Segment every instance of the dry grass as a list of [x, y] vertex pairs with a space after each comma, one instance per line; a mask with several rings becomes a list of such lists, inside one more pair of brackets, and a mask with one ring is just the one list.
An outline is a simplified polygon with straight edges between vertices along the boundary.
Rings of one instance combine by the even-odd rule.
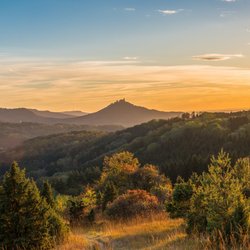
[[57, 248], [63, 250], [76, 249], [87, 250], [91, 249], [100, 250], [150, 250], [173, 249], [188, 250], [203, 249], [198, 241], [193, 239], [187, 238], [185, 231], [183, 220], [179, 219], [175, 220], [167, 218], [165, 214], [155, 215], [150, 218], [137, 218], [127, 222], [113, 222], [101, 220], [94, 226], [90, 228], [82, 228], [74, 231], [66, 244]]
[[73, 230], [70, 234], [67, 240], [65, 240], [64, 244], [58, 246], [55, 250], [81, 250], [86, 249], [91, 245], [90, 243], [85, 237], [81, 230]]
[[[185, 225], [183, 219], [171, 219], [166, 216], [166, 214], [159, 214], [144, 218], [140, 217], [126, 222], [114, 222], [101, 219], [96, 220], [98, 221], [94, 226], [74, 229], [65, 244], [60, 246], [55, 250], [168, 250], [205, 250], [218, 249], [225, 250], [229, 248], [224, 243], [222, 239], [220, 242], [220, 246], [216, 248], [210, 238], [188, 237], [185, 232]], [[229, 249], [234, 250], [242, 250], [249, 249], [249, 244], [242, 244], [242, 248], [236, 244]], [[250, 239], [247, 237], [246, 242]]]

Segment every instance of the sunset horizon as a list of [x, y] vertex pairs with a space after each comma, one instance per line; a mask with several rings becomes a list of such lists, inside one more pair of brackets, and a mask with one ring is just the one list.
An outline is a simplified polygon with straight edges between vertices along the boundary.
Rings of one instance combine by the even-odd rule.
[[250, 50], [250, 22], [248, 12], [249, 0], [238, 0], [186, 1], [147, 1], [142, 5], [139, 0], [118, 2], [114, 0], [105, 3], [95, 0], [90, 2], [76, 1], [32, 1], [19, 1], [1, 2], [0, 25], [3, 31], [0, 35], [0, 107], [23, 107], [57, 111], [72, 110], [82, 110], [88, 112], [94, 112], [106, 106], [115, 100], [124, 98], [137, 105], [164, 111], [196, 111], [237, 110], [250, 109], [250, 66], [249, 62]]

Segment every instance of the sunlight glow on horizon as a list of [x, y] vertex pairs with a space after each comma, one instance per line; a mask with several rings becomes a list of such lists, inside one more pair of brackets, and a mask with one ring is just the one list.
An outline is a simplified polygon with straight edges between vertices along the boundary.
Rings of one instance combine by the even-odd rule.
[[201, 65], [184, 65], [170, 66], [144, 65], [135, 61], [64, 61], [56, 60], [52, 61], [40, 60], [21, 60], [13, 59], [8, 62], [2, 62], [2, 66], [0, 70], [0, 88], [1, 94], [0, 107], [25, 107], [56, 111], [75, 110], [80, 110], [88, 112], [94, 112], [119, 99], [125, 98], [132, 103], [149, 108], [167, 111], [193, 111], [250, 109], [250, 69], [233, 67]]

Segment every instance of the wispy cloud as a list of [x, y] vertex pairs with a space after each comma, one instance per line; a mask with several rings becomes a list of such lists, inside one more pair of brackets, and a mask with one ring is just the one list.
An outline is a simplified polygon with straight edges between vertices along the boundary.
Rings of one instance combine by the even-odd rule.
[[[23, 106], [44, 109], [64, 110], [67, 109], [82, 109], [90, 112], [98, 109], [117, 99], [125, 97], [132, 102], [152, 108], [167, 110], [194, 110], [207, 109], [211, 110], [215, 109], [244, 108], [249, 107], [250, 91], [250, 70], [241, 68], [198, 65], [182, 66], [146, 66], [141, 64], [136, 61], [125, 60], [119, 61], [85, 61], [35, 60], [31, 59], [19, 60], [9, 58], [8, 61], [0, 59], [0, 106], [5, 107], [19, 107]], [[217, 101], [219, 96], [220, 102]]]
[[158, 12], [164, 15], [172, 15], [177, 14], [183, 11], [183, 9], [177, 9], [175, 10], [168, 9], [164, 10], [158, 10]]
[[241, 54], [219, 54], [213, 53], [215, 54], [206, 54], [194, 56], [193, 57], [194, 60], [209, 61], [223, 61], [235, 58], [240, 58], [245, 57]]
[[136, 11], [136, 9], [134, 8], [128, 7], [123, 10], [127, 11]]
[[238, 0], [221, 0], [224, 2], [236, 2]]
[[131, 61], [136, 60], [139, 58], [137, 57], [135, 57], [127, 56], [122, 58], [125, 60], [133, 60]]
[[233, 11], [221, 11], [220, 16], [221, 17], [223, 18], [231, 16], [235, 14], [237, 12]]

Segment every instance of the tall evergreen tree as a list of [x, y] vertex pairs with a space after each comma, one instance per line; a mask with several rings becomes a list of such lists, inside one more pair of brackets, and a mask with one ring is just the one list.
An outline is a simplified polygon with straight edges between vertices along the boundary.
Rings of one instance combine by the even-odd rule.
[[53, 193], [52, 188], [48, 181], [45, 181], [43, 185], [43, 188], [41, 192], [42, 197], [44, 197], [47, 202], [50, 206], [51, 208], [55, 208], [55, 201]]
[[9, 172], [6, 173], [4, 177], [2, 186], [0, 188], [0, 246], [4, 249], [10, 250], [21, 249], [47, 249], [51, 248], [51, 237], [49, 233], [50, 228], [48, 220], [49, 216], [49, 207], [45, 200], [41, 198], [39, 191], [34, 181], [30, 180], [25, 177], [25, 171], [20, 169], [17, 163], [13, 163]]

